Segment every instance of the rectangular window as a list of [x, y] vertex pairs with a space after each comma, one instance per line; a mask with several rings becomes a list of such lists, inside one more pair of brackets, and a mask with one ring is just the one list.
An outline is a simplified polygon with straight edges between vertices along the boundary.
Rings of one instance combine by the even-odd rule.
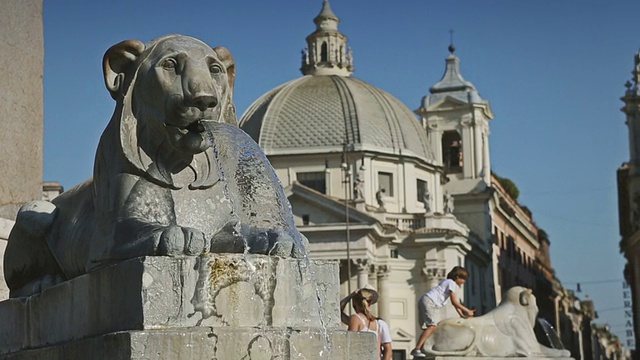
[[308, 214], [304, 214], [303, 216], [302, 214], [303, 225], [309, 225], [310, 221], [310, 216]]
[[300, 172], [296, 174], [297, 181], [303, 185], [313, 189], [321, 193], [326, 194], [326, 180], [324, 170], [319, 172]]
[[423, 180], [417, 179], [416, 185], [417, 189], [417, 201], [421, 202], [425, 202], [425, 198], [427, 193], [427, 182]]
[[384, 189], [385, 191], [385, 196], [390, 197], [394, 196], [393, 181], [393, 174], [391, 173], [382, 172], [378, 172], [378, 188], [380, 189]]
[[391, 249], [390, 252], [390, 257], [393, 258], [398, 258], [398, 250], [396, 249]]
[[404, 350], [392, 350], [392, 360], [406, 360], [406, 351]]

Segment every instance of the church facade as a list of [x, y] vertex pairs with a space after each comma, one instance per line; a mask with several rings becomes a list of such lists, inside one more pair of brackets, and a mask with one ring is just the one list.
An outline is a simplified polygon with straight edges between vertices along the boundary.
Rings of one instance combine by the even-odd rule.
[[[302, 52], [301, 69], [303, 76], [276, 87], [255, 101], [241, 118], [240, 125], [262, 148], [274, 167], [289, 197], [298, 227], [310, 240], [310, 258], [340, 260], [341, 297], [366, 285], [375, 287], [381, 296], [374, 312], [389, 322], [398, 358], [410, 352], [420, 331], [417, 322], [417, 302], [422, 294], [437, 284], [453, 266], [461, 265], [470, 270], [471, 277], [458, 293], [466, 305], [477, 309], [478, 314], [486, 313], [499, 303], [503, 292], [515, 284], [532, 288], [540, 303], [541, 312], [554, 325], [561, 316], [556, 297], [562, 286], [554, 276], [549, 257], [549, 239], [536, 225], [531, 215], [503, 185], [503, 179], [491, 172], [489, 145], [489, 123], [494, 116], [488, 101], [482, 98], [474, 86], [462, 77], [455, 49], [450, 47], [442, 80], [433, 86], [415, 111], [410, 110], [392, 95], [353, 76], [353, 54], [346, 37], [338, 29], [339, 20], [325, 0], [321, 12], [314, 20], [317, 29], [306, 38], [307, 46]], [[447, 317], [458, 316], [449, 305], [441, 315]]]

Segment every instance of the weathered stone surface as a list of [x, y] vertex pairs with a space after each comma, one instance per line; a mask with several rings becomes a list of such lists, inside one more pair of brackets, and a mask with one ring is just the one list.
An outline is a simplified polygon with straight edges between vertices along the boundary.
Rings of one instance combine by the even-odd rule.
[[335, 329], [323, 331], [312, 329], [293, 330], [289, 328], [274, 328], [267, 330], [255, 328], [220, 328], [197, 327], [180, 329], [131, 331], [113, 333], [54, 346], [12, 354], [0, 355], [0, 360], [73, 360], [100, 359], [119, 360], [142, 359], [156, 360], [239, 359], [267, 360], [275, 358], [282, 359], [332, 360], [345, 359], [372, 360], [376, 358], [376, 351], [374, 345], [375, 335], [368, 333], [347, 332]]
[[227, 329], [252, 327], [259, 328], [319, 329], [334, 329], [339, 326], [338, 271], [336, 262], [299, 260], [259, 255], [225, 254], [209, 254], [200, 256], [164, 257], [143, 257], [122, 262], [57, 285], [30, 297], [9, 299], [0, 303], [0, 354], [66, 342], [119, 331], [155, 329], [171, 329], [198, 326]]
[[42, 80], [44, 64], [44, 42], [42, 12], [42, 0], [5, 0], [0, 2], [0, 12], [2, 19], [0, 23], [0, 65], [3, 75], [3, 87], [11, 90], [4, 93], [0, 100], [0, 164], [0, 217], [14, 219], [16, 211], [22, 203], [41, 198], [43, 171], [43, 85]]

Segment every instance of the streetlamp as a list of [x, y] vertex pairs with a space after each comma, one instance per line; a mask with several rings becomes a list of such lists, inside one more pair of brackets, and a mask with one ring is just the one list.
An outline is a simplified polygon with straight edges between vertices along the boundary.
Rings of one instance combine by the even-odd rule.
[[343, 182], [345, 185], [345, 205], [346, 229], [346, 245], [347, 267], [347, 273], [348, 279], [347, 283], [348, 289], [348, 294], [351, 294], [351, 268], [350, 245], [350, 230], [349, 207], [349, 202], [351, 195], [351, 170], [349, 164], [348, 157], [348, 153], [350, 144], [345, 141], [343, 148], [343, 160], [341, 164], [341, 168], [344, 173], [344, 178]]

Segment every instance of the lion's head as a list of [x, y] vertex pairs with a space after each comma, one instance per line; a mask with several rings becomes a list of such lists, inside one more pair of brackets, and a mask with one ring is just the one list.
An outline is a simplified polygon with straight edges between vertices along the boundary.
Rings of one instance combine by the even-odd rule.
[[179, 188], [182, 184], [176, 184], [172, 176], [189, 166], [194, 175], [190, 188], [202, 188], [211, 186], [217, 178], [211, 174], [216, 162], [212, 159], [211, 140], [207, 132], [207, 122], [223, 122], [238, 125], [232, 96], [235, 74], [235, 63], [229, 51], [223, 47], [212, 48], [195, 38], [179, 35], [169, 35], [144, 44], [137, 40], [127, 40], [112, 46], [105, 54], [103, 61], [105, 83], [112, 96], [118, 103], [114, 120], [119, 122], [120, 145], [127, 160], [142, 173], [148, 175], [152, 181], [174, 188]]
[[538, 309], [536, 299], [531, 289], [526, 288], [524, 287], [516, 286], [509, 289], [506, 294], [505, 301], [508, 303], [513, 304], [515, 308], [521, 312], [521, 316], [525, 316], [528, 321], [531, 324], [532, 328], [535, 324], [538, 313]]

